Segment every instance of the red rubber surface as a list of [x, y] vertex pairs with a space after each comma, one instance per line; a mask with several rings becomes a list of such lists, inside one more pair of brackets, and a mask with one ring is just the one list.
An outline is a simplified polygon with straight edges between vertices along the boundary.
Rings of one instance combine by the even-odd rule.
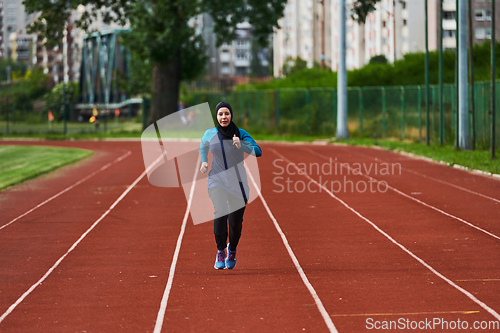
[[[440, 165], [380, 150], [356, 147], [279, 144], [262, 144], [263, 156], [259, 161], [263, 196], [285, 235], [304, 272], [339, 332], [367, 332], [366, 319], [394, 321], [403, 318], [417, 321], [436, 318], [452, 321], [495, 321], [495, 317], [414, 259], [373, 227], [325, 192], [278, 193], [276, 164], [286, 167], [286, 162], [278, 161], [282, 156], [295, 163], [323, 165], [328, 157], [353, 167], [355, 163], [401, 163], [401, 174], [371, 176], [425, 203], [500, 236], [500, 203], [445, 184], [449, 183], [500, 200], [500, 181]], [[0, 324], [0, 332], [153, 332], [187, 204], [182, 188], [159, 188], [151, 186], [145, 176], [78, 245], [43, 282], [32, 291]], [[261, 200], [257, 198], [246, 210], [235, 270], [216, 271], [213, 267], [216, 252], [212, 223], [194, 225], [188, 218], [163, 323], [163, 332], [329, 332], [328, 327], [309, 291], [304, 284]], [[140, 142], [3, 142], [3, 145], [20, 144], [76, 147], [94, 150], [92, 157], [39, 178], [0, 192], [0, 227], [130, 150], [130, 155], [0, 231], [0, 316], [46, 273], [50, 268], [144, 171]], [[444, 276], [472, 294], [496, 312], [500, 312], [500, 240], [388, 189], [386, 193], [337, 193], [338, 197]], [[310, 181], [304, 176], [283, 174], [296, 184]], [[343, 175], [321, 175], [322, 183], [343, 179]], [[354, 183], [368, 179], [352, 174], [347, 177]], [[311, 178], [318, 180], [320, 175], [312, 173]]]

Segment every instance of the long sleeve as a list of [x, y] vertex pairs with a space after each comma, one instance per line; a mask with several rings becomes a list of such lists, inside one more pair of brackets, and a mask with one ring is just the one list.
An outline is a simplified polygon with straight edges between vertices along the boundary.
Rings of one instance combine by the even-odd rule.
[[208, 152], [210, 148], [210, 139], [213, 137], [215, 129], [210, 129], [205, 132], [205, 133], [201, 140], [200, 145], [200, 152], [201, 162], [208, 162]]
[[242, 148], [241, 148], [245, 153], [253, 155], [257, 157], [263, 156], [262, 155], [262, 151], [261, 149], [252, 137], [244, 130], [240, 129], [240, 139], [242, 143]]

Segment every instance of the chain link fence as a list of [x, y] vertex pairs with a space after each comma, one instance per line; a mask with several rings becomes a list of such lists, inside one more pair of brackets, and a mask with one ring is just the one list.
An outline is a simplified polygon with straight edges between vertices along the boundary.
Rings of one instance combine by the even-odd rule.
[[[348, 88], [348, 127], [351, 137], [394, 138], [403, 140], [426, 141], [428, 135], [431, 143], [441, 143], [454, 144], [457, 136], [457, 102], [456, 85], [446, 83], [443, 87], [443, 114], [439, 112], [440, 93], [438, 85], [429, 85], [429, 116], [426, 111], [426, 91], [424, 86], [352, 87]], [[208, 102], [212, 110], [220, 100], [225, 100], [233, 106], [234, 120], [237, 125], [250, 130], [254, 133], [290, 135], [314, 135], [335, 136], [337, 117], [337, 90], [332, 88], [290, 89], [233, 91], [228, 93], [197, 93], [187, 96], [185, 101], [187, 106]], [[490, 147], [491, 128], [490, 82], [476, 82], [474, 86], [474, 115], [472, 111], [472, 100], [469, 109], [469, 137], [476, 142], [478, 148]], [[496, 129], [500, 124], [498, 97], [496, 98]], [[496, 130], [496, 145], [500, 144], [500, 130]]]
[[32, 107], [18, 106], [8, 100], [0, 101], [0, 135], [6, 136], [11, 135], [24, 135], [31, 136], [54, 134], [84, 134], [101, 133], [121, 131], [142, 131], [142, 119], [137, 110], [127, 107], [119, 111], [115, 110], [99, 108], [96, 116], [92, 119], [93, 115], [92, 111], [81, 112], [75, 109], [73, 105], [68, 105], [66, 111], [66, 117], [63, 111], [57, 112], [44, 109], [37, 109]]

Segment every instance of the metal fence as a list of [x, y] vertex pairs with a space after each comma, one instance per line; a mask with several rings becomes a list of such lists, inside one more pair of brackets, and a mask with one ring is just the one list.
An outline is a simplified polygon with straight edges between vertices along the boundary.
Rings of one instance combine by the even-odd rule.
[[134, 117], [131, 113], [122, 113], [115, 116], [115, 110], [100, 110], [95, 121], [89, 122], [91, 114], [80, 114], [78, 110], [74, 110], [71, 106], [66, 112], [66, 119], [64, 119], [63, 112], [53, 112], [51, 121], [48, 110], [35, 110], [16, 107], [14, 103], [4, 103], [0, 105], [0, 135], [31, 135], [36, 136], [50, 134], [97, 134], [115, 131], [141, 131], [142, 127], [142, 121], [139, 116]]
[[[439, 143], [442, 135], [443, 142], [452, 144], [456, 141], [457, 119], [457, 103], [456, 86], [446, 83], [443, 88], [443, 115], [439, 111], [439, 85], [431, 85], [429, 97], [429, 119], [426, 113], [426, 99], [425, 86], [352, 87], [348, 88], [348, 128], [351, 136], [360, 137], [396, 138], [404, 140], [425, 141], [428, 133], [431, 143]], [[332, 88], [290, 89], [234, 91], [227, 94], [217, 93], [201, 93], [189, 95], [185, 101], [187, 106], [208, 102], [212, 110], [220, 100], [227, 100], [233, 107], [235, 123], [243, 128], [251, 129], [253, 133], [300, 135], [317, 135], [334, 136], [336, 130], [337, 114], [337, 90]], [[471, 140], [475, 139], [478, 148], [490, 147], [491, 127], [490, 82], [476, 82], [474, 99], [475, 113], [469, 113], [469, 135]], [[500, 143], [500, 131], [496, 131], [496, 144]], [[496, 129], [500, 124], [500, 117], [496, 115]], [[498, 108], [500, 98], [496, 98]], [[497, 97], [499, 92], [497, 83]]]

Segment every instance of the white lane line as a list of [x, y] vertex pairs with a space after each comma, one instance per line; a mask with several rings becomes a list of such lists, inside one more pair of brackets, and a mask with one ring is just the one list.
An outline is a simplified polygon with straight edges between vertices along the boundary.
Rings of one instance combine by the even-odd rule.
[[[397, 193], [403, 196], [421, 204], [438, 212], [444, 215], [452, 218], [465, 224], [486, 234], [496, 239], [500, 240], [500, 236], [498, 236], [469, 222], [463, 219], [451, 214], [444, 211], [438, 208], [426, 203], [407, 194], [389, 185], [385, 181], [383, 185], [387, 185], [388, 188]], [[359, 171], [359, 175], [371, 180], [377, 183], [382, 183], [380, 181]], [[311, 152], [325, 159], [330, 159], [326, 156], [312, 150], [308, 149]], [[341, 167], [345, 167], [349, 169], [349, 171], [354, 171], [350, 166], [340, 162]]]
[[7, 310], [0, 318], [0, 323], [32, 292], [40, 285], [45, 281], [45, 280], [58, 266], [79, 244], [99, 223], [101, 221], [102, 221], [133, 188], [147, 173], [153, 167], [159, 162], [162, 157], [161, 155], [157, 160], [152, 163], [119, 197], [98, 220], [96, 220], [88, 230], [83, 233], [80, 237], [69, 249], [64, 255], [60, 257], [50, 269], [18, 299], [15, 303], [10, 306]]
[[162, 328], [163, 322], [172, 285], [179, 253], [181, 247], [182, 241], [186, 226], [192, 201], [201, 158], [198, 155], [198, 159], [196, 165], [191, 187], [187, 206], [182, 224], [180, 233], [178, 237], [177, 242], [172, 261], [166, 287], [161, 301], [160, 308], [158, 313], [154, 330], [154, 333], [160, 333]]
[[93, 172], [77, 182], [63, 190], [46, 200], [26, 212], [15, 218], [6, 224], [1, 226], [0, 225], [0, 230], [6, 227], [25, 216], [44, 205], [63, 194], [68, 191], [79, 185], [92, 177], [108, 168], [114, 164], [119, 162], [132, 154], [130, 150], [127, 153], [100, 168], [100, 169]]
[[[476, 192], [449, 182], [432, 177], [418, 172], [407, 168], [402, 168], [402, 169], [419, 176], [447, 185], [478, 196], [500, 203], [500, 200], [480, 193]], [[358, 155], [365, 156], [375, 160], [388, 163], [388, 162], [381, 159], [377, 157], [376, 158], [369, 155], [354, 151], [351, 153], [354, 153]], [[425, 161], [428, 162], [430, 161]], [[436, 162], [431, 162], [434, 163]]]
[[[322, 188], [333, 198], [339, 202], [345, 207], [359, 217], [371, 225], [375, 229], [388, 239], [394, 244], [400, 248], [437, 276], [459, 291], [465, 295], [474, 302], [480, 306], [498, 320], [500, 321], [500, 315], [495, 311], [466, 290], [459, 286], [449, 279], [437, 271], [431, 266], [395, 240], [389, 235], [381, 229], [374, 223], [354, 209], [348, 205], [342, 200], [336, 196], [330, 191], [328, 189], [305, 173], [301, 174], [317, 185]], [[272, 148], [267, 148], [273, 151], [284, 160], [288, 161], [297, 171], [301, 170], [295, 164]]]
[[272, 220], [276, 229], [280, 235], [284, 245], [287, 250], [289, 255], [303, 282], [312, 296], [330, 332], [334, 333], [338, 332], [330, 316], [326, 310], [322, 302], [316, 292], [314, 288], [309, 281], [293, 251], [285, 235], [279, 225], [276, 219], [272, 213], [269, 207], [253, 177], [249, 170], [247, 170], [250, 178], [268, 214]]

